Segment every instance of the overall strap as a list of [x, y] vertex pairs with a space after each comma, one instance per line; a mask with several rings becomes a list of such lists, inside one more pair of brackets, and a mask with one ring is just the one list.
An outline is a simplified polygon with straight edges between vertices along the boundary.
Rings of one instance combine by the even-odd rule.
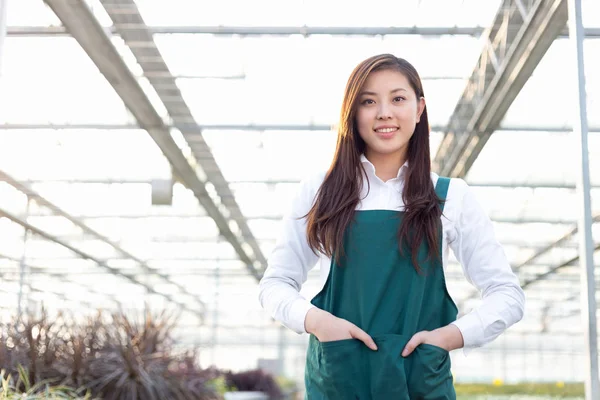
[[[446, 200], [447, 196], [448, 189], [450, 182], [450, 178], [446, 177], [442, 177], [440, 176], [437, 181], [435, 189], [435, 191], [438, 197], [442, 200]], [[443, 213], [445, 202], [441, 202], [441, 209]]]

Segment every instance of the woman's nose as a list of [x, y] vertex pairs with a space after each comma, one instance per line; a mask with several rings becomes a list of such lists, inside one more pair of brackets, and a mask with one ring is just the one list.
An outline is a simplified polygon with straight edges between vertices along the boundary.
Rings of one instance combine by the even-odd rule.
[[379, 119], [387, 119], [391, 117], [391, 109], [389, 105], [385, 103], [383, 103], [379, 105], [377, 117]]

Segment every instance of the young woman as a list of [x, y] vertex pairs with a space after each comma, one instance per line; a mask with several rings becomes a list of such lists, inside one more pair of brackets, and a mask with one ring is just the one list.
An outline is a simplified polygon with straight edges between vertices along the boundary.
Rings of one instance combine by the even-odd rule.
[[[305, 376], [306, 398], [340, 400], [455, 399], [449, 353], [453, 349], [479, 347], [493, 340], [523, 316], [524, 294], [501, 246], [495, 238], [491, 222], [464, 181], [440, 177], [431, 172], [428, 117], [422, 85], [417, 72], [407, 61], [385, 53], [363, 61], [353, 71], [347, 84], [341, 114], [337, 144], [333, 161], [327, 172], [302, 182], [289, 214], [284, 218], [282, 235], [270, 257], [267, 270], [260, 284], [259, 302], [274, 318], [296, 332], [310, 334]], [[444, 271], [448, 256], [448, 248], [452, 249], [467, 278], [482, 294], [482, 304], [475, 310], [457, 319], [457, 308], [446, 289]], [[322, 289], [310, 302], [298, 294], [308, 271], [320, 263]]]

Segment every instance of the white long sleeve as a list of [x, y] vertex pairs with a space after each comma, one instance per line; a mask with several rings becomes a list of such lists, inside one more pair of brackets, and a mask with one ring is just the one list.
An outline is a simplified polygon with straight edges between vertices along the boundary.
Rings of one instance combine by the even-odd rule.
[[455, 191], [462, 193], [458, 215], [454, 225], [456, 237], [449, 245], [463, 269], [466, 278], [481, 292], [482, 302], [478, 308], [458, 319], [454, 323], [461, 331], [466, 349], [478, 347], [490, 342], [523, 317], [525, 298], [524, 293], [519, 284], [517, 276], [513, 273], [501, 244], [496, 240], [492, 223], [478, 202], [473, 192], [462, 179], [452, 179], [452, 183], [455, 187]]
[[[463, 180], [452, 178], [450, 184], [444, 209], [442, 246], [444, 253], [450, 248], [462, 266], [465, 277], [481, 294], [482, 302], [478, 308], [454, 322], [463, 335], [465, 349], [479, 347], [491, 341], [523, 317], [525, 296], [502, 248], [496, 239], [492, 223], [477, 200], [474, 193]], [[324, 177], [323, 173], [302, 182], [290, 209], [282, 221], [282, 229], [275, 247], [268, 260], [268, 267], [259, 286], [259, 300], [264, 309], [276, 320], [298, 333], [305, 333], [304, 320], [312, 304], [299, 293], [307, 279], [308, 273], [320, 260], [321, 271], [320, 288], [324, 286], [328, 276], [329, 260], [322, 254], [316, 255], [309, 249], [306, 237], [306, 221], [302, 218], [310, 209]], [[404, 186], [402, 168], [397, 177], [385, 182], [376, 177], [373, 165], [365, 165], [370, 185], [368, 193], [364, 191], [357, 209], [383, 209], [403, 211], [401, 195]], [[432, 173], [432, 183], [436, 184], [438, 176]], [[444, 255], [444, 271], [449, 260]], [[364, 157], [363, 163], [370, 164]]]
[[299, 293], [302, 286], [306, 280], [308, 273], [316, 264], [319, 257], [309, 248], [306, 235], [306, 218], [302, 218], [310, 209], [323, 176], [301, 182], [291, 207], [284, 217], [282, 223], [282, 229], [275, 246], [268, 259], [268, 267], [259, 285], [259, 300], [263, 308], [268, 311], [273, 318], [279, 321], [285, 326], [300, 334], [305, 332], [304, 321], [308, 310], [314, 306]]

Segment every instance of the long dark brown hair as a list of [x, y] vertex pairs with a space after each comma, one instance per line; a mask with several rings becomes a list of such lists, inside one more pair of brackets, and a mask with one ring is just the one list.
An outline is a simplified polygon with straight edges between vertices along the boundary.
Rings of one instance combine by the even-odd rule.
[[[418, 102], [424, 94], [420, 78], [414, 67], [407, 61], [389, 54], [382, 54], [364, 60], [351, 73], [346, 86], [340, 117], [336, 149], [332, 163], [318, 192], [314, 203], [307, 215], [307, 238], [309, 245], [314, 252], [320, 251], [329, 257], [335, 256], [338, 264], [343, 253], [343, 240], [346, 229], [351, 222], [360, 199], [360, 195], [364, 182], [365, 170], [360, 159], [366, 148], [366, 144], [359, 134], [356, 122], [356, 111], [358, 104], [358, 96], [371, 72], [385, 70], [392, 70], [400, 72], [406, 77], [415, 93]], [[417, 271], [421, 270], [418, 257], [421, 244], [425, 240], [428, 247], [428, 258], [435, 257], [440, 258], [439, 249], [441, 218], [440, 200], [436, 194], [431, 179], [431, 167], [429, 137], [430, 133], [426, 106], [408, 144], [407, 155], [408, 166], [402, 196], [405, 206], [404, 217], [398, 232], [398, 243], [400, 252], [404, 254], [405, 248], [410, 249], [412, 261]]]

